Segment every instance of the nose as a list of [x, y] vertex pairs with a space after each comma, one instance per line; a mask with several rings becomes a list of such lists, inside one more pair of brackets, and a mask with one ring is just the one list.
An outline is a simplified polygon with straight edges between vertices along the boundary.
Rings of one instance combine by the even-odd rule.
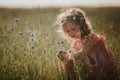
[[70, 36], [73, 36], [74, 34], [73, 30], [72, 32], [71, 30], [69, 33]]

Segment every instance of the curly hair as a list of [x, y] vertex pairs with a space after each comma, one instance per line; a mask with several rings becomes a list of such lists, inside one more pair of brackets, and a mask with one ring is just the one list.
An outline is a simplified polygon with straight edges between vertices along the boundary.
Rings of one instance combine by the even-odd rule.
[[71, 8], [67, 10], [62, 12], [62, 13], [59, 14], [57, 18], [59, 18], [57, 20], [57, 24], [61, 27], [63, 27], [66, 23], [70, 22], [68, 23], [74, 23], [79, 26], [79, 28], [81, 32], [80, 36], [81, 34], [81, 38], [85, 38], [83, 37], [91, 33], [92, 31], [92, 27], [90, 23], [90, 22], [86, 16], [85, 12], [82, 10], [78, 8]]

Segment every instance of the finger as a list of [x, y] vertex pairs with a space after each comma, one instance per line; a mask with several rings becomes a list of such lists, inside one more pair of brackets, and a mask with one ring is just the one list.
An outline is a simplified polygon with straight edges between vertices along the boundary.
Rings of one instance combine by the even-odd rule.
[[60, 55], [58, 53], [57, 57], [60, 58]]
[[67, 52], [64, 52], [64, 54], [67, 54]]
[[61, 59], [63, 57], [59, 54], [56, 56]]

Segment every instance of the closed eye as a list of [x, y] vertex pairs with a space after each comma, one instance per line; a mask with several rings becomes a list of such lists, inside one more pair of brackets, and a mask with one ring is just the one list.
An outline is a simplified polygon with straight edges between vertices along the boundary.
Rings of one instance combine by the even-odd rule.
[[71, 31], [66, 31], [68, 33]]
[[73, 31], [75, 31], [75, 28], [70, 29]]

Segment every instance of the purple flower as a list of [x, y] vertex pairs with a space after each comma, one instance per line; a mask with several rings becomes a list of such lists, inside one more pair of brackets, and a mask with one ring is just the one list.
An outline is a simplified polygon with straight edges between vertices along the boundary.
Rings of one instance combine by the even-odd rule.
[[34, 39], [32, 38], [29, 39], [32, 41], [34, 41]]
[[60, 44], [59, 40], [57, 43], [58, 44]]
[[32, 49], [36, 48], [34, 47], [36, 46], [31, 46]]
[[57, 52], [59, 53], [64, 53], [64, 50], [62, 49]]
[[36, 33], [31, 33], [30, 36], [30, 40], [32, 41], [36, 41], [37, 40], [36, 37]]
[[64, 53], [64, 41], [62, 40], [60, 41], [57, 42], [57, 43], [60, 47], [60, 51], [59, 49], [58, 53]]
[[17, 67], [14, 65], [12, 65], [12, 68], [15, 69]]
[[61, 41], [61, 44], [64, 44], [64, 41]]
[[34, 37], [34, 35], [35, 34], [31, 33], [31, 37]]
[[18, 33], [21, 35], [23, 35], [23, 32], [19, 31]]
[[72, 54], [73, 52], [72, 48], [69, 48], [67, 51], [67, 52]]
[[19, 18], [14, 18], [14, 19], [17, 23], [19, 20]]
[[14, 28], [12, 27], [9, 29], [12, 31], [14, 31]]
[[26, 55], [28, 54], [24, 53], [24, 57], [28, 56]]
[[64, 41], [58, 41], [57, 44], [62, 45], [64, 45]]

